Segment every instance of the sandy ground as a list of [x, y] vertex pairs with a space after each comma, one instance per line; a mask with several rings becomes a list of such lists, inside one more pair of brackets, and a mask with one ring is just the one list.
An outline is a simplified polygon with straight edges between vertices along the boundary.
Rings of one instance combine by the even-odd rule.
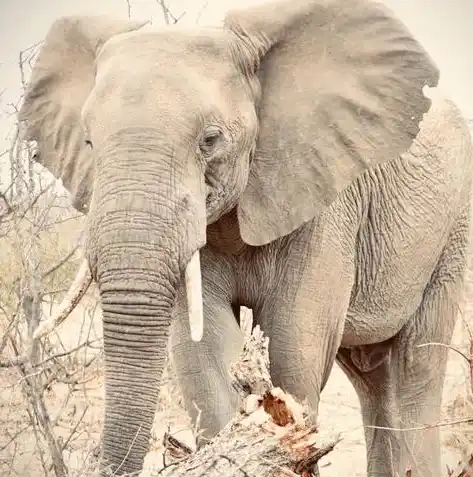
[[[79, 377], [80, 382], [68, 403], [64, 404], [68, 389], [67, 384], [55, 384], [47, 394], [49, 411], [53, 418], [64, 406], [63, 416], [58, 423], [57, 432], [65, 440], [86, 409], [84, 418], [77, 427], [77, 434], [65, 453], [65, 457], [73, 476], [83, 475], [84, 462], [92, 462], [91, 454], [99, 440], [102, 416], [103, 392], [100, 358]], [[343, 439], [334, 451], [321, 461], [321, 477], [340, 475], [346, 477], [360, 477], [366, 475], [365, 469], [366, 463], [363, 430], [357, 397], [348, 380], [338, 366], [335, 366], [323, 394], [320, 412], [320, 426], [334, 434], [342, 433]], [[33, 430], [29, 428], [20, 433], [14, 444], [4, 447], [28, 422], [25, 403], [21, 391], [21, 381], [15, 369], [0, 370], [0, 474], [6, 476], [18, 476], [38, 477], [46, 475], [37, 458], [38, 451]], [[161, 466], [162, 458], [160, 440], [168, 424], [172, 425], [171, 430], [178, 438], [190, 444], [192, 439], [185, 414], [179, 406], [176, 396], [167, 386], [162, 395], [162, 406], [166, 407], [166, 412], [159, 411], [156, 417], [155, 438], [145, 465], [155, 468]], [[65, 349], [71, 349], [88, 338], [101, 337], [100, 314], [95, 301], [90, 299], [84, 301], [60, 329], [59, 336]], [[463, 359], [451, 350], [444, 393], [444, 418], [451, 419], [453, 415], [449, 410], [458, 396], [464, 396], [466, 387], [466, 367]], [[445, 465], [454, 466], [461, 456], [458, 447], [464, 446], [462, 429], [442, 428], [443, 447], [442, 454]], [[465, 349], [466, 335], [460, 320], [452, 343]], [[89, 349], [78, 352], [78, 360], [87, 361], [100, 350]]]

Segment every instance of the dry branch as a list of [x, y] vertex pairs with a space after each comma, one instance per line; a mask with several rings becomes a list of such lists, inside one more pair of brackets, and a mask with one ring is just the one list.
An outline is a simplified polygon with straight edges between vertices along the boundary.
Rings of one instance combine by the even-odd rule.
[[[199, 476], [214, 477], [226, 476], [267, 477], [300, 476], [306, 477], [317, 475], [315, 467], [319, 459], [331, 451], [340, 439], [332, 440], [321, 446], [317, 426], [307, 423], [308, 409], [297, 402], [292, 396], [273, 386], [269, 374], [268, 339], [264, 337], [258, 326], [247, 341], [240, 361], [232, 366], [233, 385], [239, 391], [241, 398], [241, 411], [212, 441], [195, 453], [191, 453], [184, 445], [180, 447], [182, 459], [159, 471], [149, 473], [149, 477], [195, 477]], [[175, 450], [180, 444], [173, 438], [171, 442]]]
[[87, 261], [84, 259], [81, 264], [74, 280], [68, 292], [59, 307], [59, 310], [50, 318], [41, 322], [34, 332], [33, 337], [36, 340], [50, 333], [65, 320], [74, 309], [85, 294], [92, 281], [92, 276]]

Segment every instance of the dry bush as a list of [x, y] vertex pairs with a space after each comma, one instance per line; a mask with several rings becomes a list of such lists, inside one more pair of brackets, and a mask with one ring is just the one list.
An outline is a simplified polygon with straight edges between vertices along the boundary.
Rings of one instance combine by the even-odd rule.
[[[86, 426], [84, 424], [90, 408], [87, 383], [97, 376], [100, 353], [100, 343], [92, 326], [91, 311], [84, 308], [73, 324], [77, 331], [65, 340], [65, 334], [58, 334], [40, 342], [32, 340], [32, 333], [40, 321], [51, 313], [56, 301], [63, 297], [75, 272], [80, 255], [80, 233], [83, 227], [83, 220], [69, 205], [63, 194], [57, 193], [53, 185], [35, 165], [29, 145], [21, 140], [20, 125], [16, 124], [13, 135], [11, 148], [1, 156], [10, 160], [5, 166], [11, 171], [11, 185], [1, 192], [2, 205], [0, 213], [0, 371], [1, 390], [0, 397], [0, 473], [7, 476], [22, 475], [64, 476], [68, 474], [68, 462], [81, 441], [80, 447], [84, 448]], [[34, 54], [33, 48], [20, 54], [20, 69], [23, 79]], [[16, 105], [10, 105], [15, 113]]]
[[84, 310], [73, 325], [78, 333], [63, 335], [59, 334], [41, 342], [32, 342], [32, 333], [41, 319], [51, 313], [57, 299], [61, 298], [74, 274], [79, 256], [72, 231], [77, 221], [77, 231], [82, 227], [69, 211], [50, 206], [59, 203], [51, 193], [41, 191], [41, 197], [30, 194], [14, 204], [4, 227], [0, 255], [1, 282], [0, 287], [0, 379], [2, 383], [0, 398], [0, 416], [2, 432], [0, 436], [0, 472], [4, 475], [34, 475], [34, 471], [41, 469], [40, 475], [67, 476], [67, 455], [73, 453], [79, 435], [85, 431], [80, 426], [87, 412], [87, 382], [97, 375], [100, 344], [93, 332], [90, 310]]

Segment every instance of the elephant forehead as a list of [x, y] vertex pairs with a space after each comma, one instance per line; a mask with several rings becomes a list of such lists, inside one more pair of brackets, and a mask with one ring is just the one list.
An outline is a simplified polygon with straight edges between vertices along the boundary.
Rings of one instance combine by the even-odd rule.
[[161, 115], [183, 118], [214, 116], [229, 120], [239, 117], [252, 117], [252, 104], [248, 100], [248, 93], [239, 69], [234, 62], [229, 44], [231, 40], [228, 34], [221, 30], [175, 30], [170, 27], [168, 31], [154, 30], [147, 30], [118, 35], [107, 42], [98, 54], [95, 87], [83, 111], [91, 113], [95, 106], [102, 106], [108, 115], [111, 108], [128, 111], [132, 108], [139, 109], [141, 117]]
[[148, 73], [155, 76], [173, 76], [177, 81], [182, 74], [193, 75], [204, 75], [208, 80], [215, 79], [225, 80], [237, 75], [236, 69], [231, 54], [228, 34], [222, 30], [210, 29], [184, 30], [170, 27], [163, 30], [141, 30], [118, 35], [110, 39], [103, 47], [97, 60], [98, 64], [115, 59], [114, 64], [124, 70], [138, 74]]

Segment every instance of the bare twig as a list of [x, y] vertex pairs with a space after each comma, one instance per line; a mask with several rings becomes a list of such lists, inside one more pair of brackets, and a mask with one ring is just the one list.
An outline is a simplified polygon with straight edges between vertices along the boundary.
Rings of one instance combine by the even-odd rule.
[[205, 1], [199, 11], [196, 18], [196, 24], [199, 24], [201, 17], [203, 13], [206, 9], [208, 6], [208, 1]]
[[365, 427], [374, 429], [394, 431], [395, 432], [423, 431], [434, 428], [453, 426], [461, 424], [473, 424], [473, 417], [468, 418], [464, 418], [456, 420], [444, 421], [438, 423], [432, 424], [425, 424], [420, 426], [416, 426], [407, 428], [402, 428], [390, 427], [378, 426], [366, 425]]
[[464, 353], [457, 348], [451, 345], [443, 343], [435, 342], [431, 342], [422, 344], [416, 346], [417, 348], [421, 348], [429, 346], [437, 346], [444, 347], [451, 350], [455, 352], [461, 356], [469, 363], [470, 363], [470, 358]]
[[92, 277], [88, 263], [84, 258], [74, 280], [66, 296], [60, 305], [57, 313], [37, 326], [33, 334], [33, 339], [36, 340], [50, 333], [65, 320], [77, 305], [88, 289], [92, 281]]
[[50, 275], [54, 273], [72, 258], [73, 255], [75, 254], [79, 247], [79, 245], [76, 245], [61, 259], [55, 264], [48, 269], [48, 270], [44, 272], [42, 276], [43, 280], [49, 276]]
[[160, 6], [162, 10], [165, 22], [168, 26], [171, 22], [171, 19], [173, 24], [176, 24], [183, 18], [186, 13], [185, 11], [178, 16], [178, 17], [174, 16], [170, 9], [167, 6], [164, 0], [156, 0], [157, 2]]

